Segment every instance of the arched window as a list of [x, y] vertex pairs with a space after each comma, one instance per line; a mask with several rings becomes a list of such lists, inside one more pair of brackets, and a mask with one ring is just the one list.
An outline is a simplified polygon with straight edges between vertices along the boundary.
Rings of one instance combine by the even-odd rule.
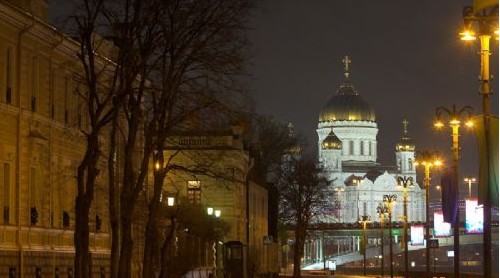
[[409, 158], [408, 161], [408, 167], [409, 171], [413, 171], [413, 162], [411, 158]]

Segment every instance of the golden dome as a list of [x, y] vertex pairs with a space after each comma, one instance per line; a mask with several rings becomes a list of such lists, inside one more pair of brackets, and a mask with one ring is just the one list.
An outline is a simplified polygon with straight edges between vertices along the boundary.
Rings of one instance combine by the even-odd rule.
[[368, 121], [375, 122], [375, 114], [373, 110], [369, 105], [356, 91], [353, 85], [349, 83], [349, 80], [345, 80], [347, 81], [339, 88], [337, 92], [328, 102], [321, 111], [319, 118], [319, 122], [338, 121]]
[[342, 141], [334, 134], [333, 129], [323, 141], [322, 144], [322, 149], [325, 150], [340, 150], [342, 147]]
[[350, 77], [349, 66], [352, 62], [347, 54], [342, 61], [345, 67], [344, 70], [345, 70], [344, 74], [345, 78], [344, 82], [337, 91], [337, 92], [328, 102], [322, 110], [319, 116], [319, 122], [340, 121], [368, 121], [375, 122], [375, 114], [372, 108], [363, 99], [357, 92], [354, 87], [350, 82]]

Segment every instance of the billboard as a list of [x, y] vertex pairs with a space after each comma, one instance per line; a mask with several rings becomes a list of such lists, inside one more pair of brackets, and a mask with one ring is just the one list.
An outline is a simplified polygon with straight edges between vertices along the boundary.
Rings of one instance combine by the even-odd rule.
[[424, 245], [424, 226], [422, 225], [413, 225], [415, 226], [411, 226], [411, 245], [414, 246]]
[[438, 212], [434, 212], [434, 236], [437, 237], [447, 237], [451, 236], [451, 224], [446, 222], [444, 222], [443, 213], [442, 211]]
[[466, 216], [465, 223], [466, 233], [483, 233], [483, 208], [478, 206], [478, 199], [476, 198], [465, 199], [465, 203], [466, 207], [465, 210]]

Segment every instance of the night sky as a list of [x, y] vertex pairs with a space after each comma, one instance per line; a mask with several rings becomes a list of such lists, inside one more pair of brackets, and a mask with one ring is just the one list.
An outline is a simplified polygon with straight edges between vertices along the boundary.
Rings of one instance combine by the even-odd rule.
[[[250, 29], [251, 57], [249, 69], [252, 78], [249, 83], [256, 102], [257, 112], [275, 117], [285, 123], [291, 121], [295, 126], [295, 131], [305, 134], [314, 149], [317, 141], [316, 131], [319, 112], [344, 80], [342, 59], [347, 53], [352, 61], [350, 66], [351, 80], [361, 96], [368, 102], [375, 111], [379, 130], [378, 145], [379, 162], [385, 165], [395, 165], [394, 146], [402, 135], [402, 120], [404, 116], [410, 121], [409, 134], [419, 150], [439, 150], [450, 163], [451, 130], [438, 132], [432, 129], [432, 122], [437, 106], [451, 107], [454, 103], [458, 106], [471, 105], [476, 111], [481, 112], [481, 98], [478, 93], [479, 57], [479, 41], [464, 43], [457, 36], [463, 27], [462, 6], [471, 5], [472, 0], [393, 0], [389, 1], [349, 0], [261, 0], [260, 8], [252, 16]], [[477, 151], [472, 133], [464, 131], [461, 136], [462, 158], [462, 176], [469, 174], [477, 175]], [[51, 0], [49, 12], [55, 23], [69, 13], [67, 0]], [[498, 41], [492, 40], [491, 74], [498, 76]], [[498, 80], [494, 79], [493, 84], [492, 108], [493, 114], [498, 115]]]
[[[429, 0], [415, 1], [405, 0], [383, 1], [371, 1], [351, 0], [347, 1], [263, 0], [261, 9], [255, 13], [250, 34], [253, 55], [250, 70], [253, 75], [252, 86], [257, 102], [257, 112], [272, 115], [284, 122], [290, 121], [295, 125], [295, 129], [308, 137], [311, 143], [317, 143], [316, 131], [319, 112], [344, 80], [342, 59], [347, 53], [352, 61], [350, 66], [351, 80], [361, 96], [368, 102], [375, 111], [379, 130], [378, 139], [379, 162], [385, 165], [395, 165], [395, 145], [402, 135], [402, 120], [405, 116], [410, 121], [409, 134], [419, 150], [439, 150], [451, 164], [451, 128], [440, 132], [433, 130], [432, 123], [436, 108], [440, 106], [448, 107], [470, 105], [478, 112], [482, 111], [481, 98], [478, 93], [479, 57], [479, 41], [465, 43], [460, 40], [458, 34], [463, 27], [462, 6], [471, 5], [472, 1], [443, 0], [437, 1]], [[462, 176], [468, 174], [477, 175], [477, 150], [472, 133], [465, 131], [461, 135], [462, 159]], [[498, 76], [498, 41], [492, 40], [491, 74]], [[498, 79], [493, 81], [492, 112], [498, 116]]]

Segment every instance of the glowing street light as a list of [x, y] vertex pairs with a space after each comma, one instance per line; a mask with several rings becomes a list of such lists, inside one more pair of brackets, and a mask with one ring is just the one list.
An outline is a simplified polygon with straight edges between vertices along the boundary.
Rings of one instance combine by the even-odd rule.
[[[483, 130], [485, 141], [485, 146], [484, 150], [480, 151], [480, 156], [486, 156], [486, 165], [482, 166], [486, 172], [485, 176], [490, 178], [490, 166], [489, 153], [492, 151], [490, 145], [490, 132], [491, 118], [490, 97], [492, 94], [490, 87], [490, 81], [491, 77], [490, 70], [490, 42], [492, 35], [498, 40], [499, 32], [498, 1], [473, 1], [474, 7], [466, 6], [463, 10], [463, 14], [464, 26], [468, 29], [472, 30], [474, 23], [477, 23], [477, 28], [480, 40], [480, 75], [479, 77], [480, 87], [479, 91], [482, 97], [483, 123]], [[483, 243], [484, 277], [491, 277], [491, 269], [492, 265], [491, 260], [492, 255], [491, 250], [491, 193], [488, 185], [486, 187], [483, 203], [483, 214], [484, 222]]]
[[459, 33], [461, 37], [461, 40], [466, 41], [473, 41], [477, 39], [475, 35], [476, 35], [474, 31], [465, 29], [467, 30], [462, 31], [464, 32]]
[[[465, 106], [459, 109], [454, 104], [451, 109], [443, 107], [438, 107], [436, 110], [436, 121], [437, 123], [441, 122], [441, 118], [446, 115], [449, 119], [449, 126], [452, 131], [452, 141], [453, 163], [453, 168], [455, 180], [458, 181], [459, 148], [459, 129], [463, 124], [467, 127], [472, 127], [471, 118], [473, 114], [473, 109], [469, 106]], [[454, 223], [454, 273], [456, 278], [459, 278], [460, 268], [459, 260], [460, 260], [459, 240], [460, 232], [459, 234], [460, 226], [459, 210], [458, 207]], [[456, 200], [459, 201], [459, 191], [457, 187], [456, 194]]]
[[173, 197], [167, 197], [167, 206], [172, 207], [175, 205], [175, 198]]
[[426, 230], [425, 240], [426, 242], [426, 277], [430, 277], [430, 250], [429, 246], [430, 234], [430, 208], [429, 204], [430, 200], [430, 167], [438, 167], [442, 165], [442, 161], [441, 161], [437, 152], [421, 151], [423, 152], [417, 152], [417, 157], [414, 164], [416, 166], [424, 166], [424, 187], [426, 191], [426, 226], [425, 224]]

